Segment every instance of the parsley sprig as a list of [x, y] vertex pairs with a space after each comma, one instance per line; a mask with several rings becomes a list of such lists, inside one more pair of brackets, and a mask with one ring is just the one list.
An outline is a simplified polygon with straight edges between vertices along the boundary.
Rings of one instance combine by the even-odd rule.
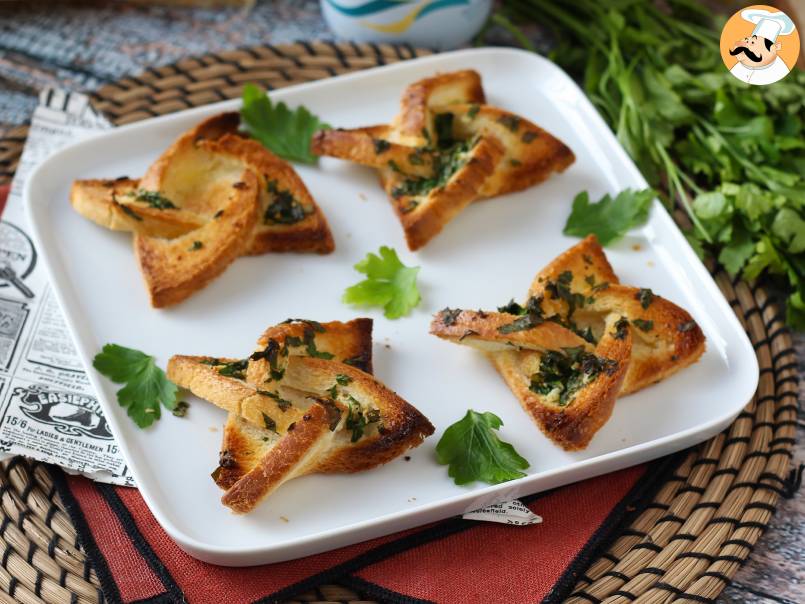
[[246, 84], [242, 91], [241, 126], [246, 132], [276, 154], [285, 159], [302, 163], [315, 164], [318, 158], [311, 152], [310, 145], [314, 132], [330, 127], [302, 105], [292, 110], [283, 102], [273, 103], [268, 96], [254, 84]]
[[125, 386], [117, 391], [117, 400], [122, 407], [126, 408], [129, 416], [141, 428], [148, 427], [161, 417], [160, 403], [169, 411], [175, 411], [177, 404], [178, 387], [166, 377], [165, 372], [155, 364], [154, 358], [140, 351], [113, 344], [106, 344], [93, 360], [94, 368], [112, 381]]
[[511, 444], [501, 441], [495, 432], [503, 425], [502, 419], [490, 412], [479, 413], [469, 409], [463, 418], [446, 429], [436, 448], [437, 459], [440, 464], [449, 465], [448, 474], [459, 485], [477, 481], [496, 484], [525, 476], [522, 470], [529, 468], [529, 462], [519, 455]]
[[581, 237], [594, 233], [601, 244], [605, 246], [621, 238], [628, 230], [644, 223], [648, 217], [649, 209], [656, 194], [652, 189], [640, 190], [625, 189], [613, 198], [608, 194], [596, 203], [590, 203], [589, 194], [585, 191], [578, 194], [573, 201], [572, 210], [564, 229], [564, 234]]
[[379, 250], [379, 255], [370, 253], [353, 267], [358, 271], [366, 275], [366, 279], [346, 289], [342, 299], [346, 304], [368, 306], [380, 306], [384, 308], [384, 315], [390, 319], [396, 319], [406, 315], [419, 304], [421, 297], [416, 283], [419, 267], [409, 267], [404, 265], [393, 248], [382, 246]]

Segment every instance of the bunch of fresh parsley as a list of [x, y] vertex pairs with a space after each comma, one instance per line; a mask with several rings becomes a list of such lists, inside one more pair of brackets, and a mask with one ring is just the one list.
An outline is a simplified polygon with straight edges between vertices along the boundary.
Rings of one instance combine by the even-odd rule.
[[557, 44], [550, 57], [581, 81], [586, 92], [651, 185], [664, 193], [666, 201], [679, 200], [693, 224], [686, 236], [700, 255], [712, 255], [733, 275], [771, 278], [781, 285], [788, 297], [788, 322], [793, 328], [805, 329], [805, 72], [796, 68], [784, 79], [769, 86], [752, 86], [736, 80], [722, 64], [719, 49], [719, 25], [708, 8], [691, 0], [668, 0], [662, 9], [646, 0], [578, 0], [569, 4], [547, 0], [504, 0], [495, 22], [511, 29], [520, 43], [535, 50], [513, 23], [540, 23], [553, 31]]

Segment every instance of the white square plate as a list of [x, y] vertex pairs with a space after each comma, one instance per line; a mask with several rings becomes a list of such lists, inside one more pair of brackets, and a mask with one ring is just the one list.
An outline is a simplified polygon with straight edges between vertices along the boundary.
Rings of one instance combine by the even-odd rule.
[[[561, 235], [574, 195], [586, 188], [593, 199], [628, 188], [644, 188], [647, 184], [577, 85], [552, 63], [534, 54], [508, 49], [476, 49], [432, 56], [272, 92], [273, 99], [304, 105], [334, 126], [349, 127], [388, 122], [396, 112], [405, 85], [436, 72], [473, 68], [481, 73], [489, 102], [529, 118], [568, 144], [578, 157], [568, 170], [531, 189], [468, 207], [420, 253], [408, 252], [401, 228], [372, 170], [325, 157], [317, 167], [296, 166], [329, 220], [337, 244], [330, 256], [277, 254], [238, 259], [220, 278], [185, 302], [165, 311], [150, 308], [131, 248], [131, 235], [102, 229], [73, 212], [67, 200], [72, 179], [139, 175], [178, 135], [209, 115], [239, 108], [235, 100], [124, 126], [64, 149], [42, 164], [30, 178], [24, 195], [33, 230], [92, 383], [145, 500], [162, 526], [183, 549], [202, 560], [225, 565], [250, 565], [292, 559], [371, 538], [639, 463], [692, 445], [722, 430], [749, 400], [757, 385], [758, 368], [751, 344], [719, 290], [659, 202], [655, 202], [649, 222], [607, 251], [622, 282], [649, 288], [688, 309], [707, 334], [707, 351], [697, 364], [662, 383], [618, 401], [612, 417], [583, 452], [565, 452], [547, 440], [524, 413], [513, 395], [480, 353], [428, 336], [430, 316], [444, 306], [489, 309], [524, 296], [535, 272], [578, 240]], [[116, 387], [91, 369], [91, 360], [105, 343], [117, 343], [154, 354], [162, 367], [174, 353], [243, 357], [264, 328], [292, 316], [320, 320], [344, 320], [363, 315], [375, 318], [375, 365], [377, 377], [421, 410], [436, 427], [436, 433], [405, 459], [356, 475], [314, 475], [289, 482], [248, 516], [235, 516], [219, 502], [221, 493], [209, 475], [216, 465], [225, 412], [193, 398], [187, 419], [167, 415], [151, 429], [138, 430], [115, 400]], [[445, 428], [463, 416], [467, 408], [497, 413], [505, 423], [500, 435], [532, 463], [527, 477], [500, 485], [455, 486], [435, 459], [434, 448]], [[383, 244], [395, 247], [406, 264], [420, 266], [421, 305], [409, 317], [390, 322], [378, 311], [357, 311], [340, 303], [342, 290], [361, 279], [352, 264]]]

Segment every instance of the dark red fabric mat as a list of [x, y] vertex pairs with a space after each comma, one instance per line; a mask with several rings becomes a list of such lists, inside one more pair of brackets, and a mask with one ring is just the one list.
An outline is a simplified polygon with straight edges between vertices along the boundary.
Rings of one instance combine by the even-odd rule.
[[280, 602], [324, 583], [342, 583], [383, 602], [475, 602], [482, 603], [557, 602], [567, 595], [591, 559], [622, 522], [638, 511], [674, 463], [673, 457], [651, 463], [634, 467], [522, 499], [531, 510], [543, 517], [543, 524], [521, 527], [454, 518], [298, 560], [250, 568], [226, 568], [199, 562], [178, 548], [156, 522], [136, 489], [100, 484], [52, 470], [59, 491], [97, 573], [109, 603], [172, 602], [245, 604], [255, 602]]

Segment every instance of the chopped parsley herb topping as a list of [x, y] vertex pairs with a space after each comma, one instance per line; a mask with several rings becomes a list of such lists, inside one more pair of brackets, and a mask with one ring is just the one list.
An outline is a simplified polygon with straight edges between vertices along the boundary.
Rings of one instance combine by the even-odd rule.
[[258, 394], [272, 398], [276, 402], [279, 409], [283, 412], [292, 406], [292, 402], [288, 400], [281, 397], [278, 392], [257, 389]]
[[632, 322], [637, 328], [644, 332], [650, 332], [653, 328], [653, 321], [641, 319], [633, 319]]
[[318, 333], [322, 333], [326, 332], [326, 328], [319, 322], [313, 320], [305, 319], [298, 319], [290, 318], [281, 322], [281, 324], [303, 323], [309, 326], [313, 331]]
[[351, 442], [357, 442], [363, 436], [366, 426], [370, 423], [376, 422], [380, 420], [379, 412], [371, 410], [365, 414], [360, 403], [351, 396], [348, 395], [350, 399], [348, 403], [348, 413], [345, 424], [347, 429], [352, 431]]
[[626, 337], [629, 323], [626, 317], [622, 317], [614, 324], [615, 330], [612, 335], [616, 339], [621, 340]]
[[276, 422], [269, 416], [263, 412], [262, 415], [263, 422], [266, 429], [271, 431], [276, 432]]
[[351, 357], [343, 360], [343, 362], [348, 365], [353, 366], [365, 371], [368, 369], [368, 364], [369, 360], [367, 355], [364, 353]]
[[474, 119], [478, 113], [481, 107], [477, 104], [472, 104], [469, 109], [467, 113], [468, 118], [470, 119]]
[[279, 189], [276, 180], [270, 180], [267, 184], [267, 191], [271, 196], [271, 200], [266, 209], [263, 219], [265, 224], [294, 224], [304, 219], [308, 213], [304, 207], [292, 194], [288, 189]]
[[474, 330], [470, 329], [467, 329], [462, 335], [459, 339], [459, 341], [463, 341], [464, 339], [473, 335], [478, 335], [478, 332]]
[[461, 309], [451, 309], [448, 307], [444, 309], [440, 313], [442, 321], [445, 326], [451, 326], [456, 324], [458, 318], [462, 311]]
[[555, 392], [558, 397], [557, 401], [560, 406], [566, 406], [579, 389], [592, 381], [603, 372], [610, 375], [617, 369], [618, 365], [616, 361], [599, 357], [586, 351], [581, 347], [566, 348], [561, 351], [549, 351], [541, 357], [539, 371], [531, 376], [530, 390], [544, 396], [548, 396]]
[[639, 300], [643, 309], [648, 309], [653, 300], [655, 296], [651, 289], [641, 288], [635, 296], [636, 299]]
[[497, 121], [511, 131], [515, 133], [518, 129], [520, 124], [520, 118], [513, 115], [507, 114], [499, 117]]
[[427, 194], [432, 190], [445, 185], [455, 173], [463, 167], [466, 161], [465, 154], [475, 146], [475, 141], [459, 141], [434, 156], [433, 167], [433, 175], [429, 177], [419, 177], [413, 176], [405, 178], [401, 183], [392, 189], [392, 197], [397, 198], [405, 196], [422, 196]]
[[389, 149], [391, 145], [388, 141], [381, 139], [373, 139], [373, 143], [374, 149], [376, 154], [381, 154]]
[[351, 383], [353, 379], [346, 375], [342, 374], [337, 374], [336, 377], [336, 381], [338, 385], [345, 386]]
[[197, 251], [203, 248], [203, 243], [197, 240], [192, 243], [192, 244], [188, 251]]
[[520, 315], [518, 319], [508, 324], [502, 326], [497, 329], [499, 333], [506, 334], [530, 329], [538, 325], [542, 324], [545, 320], [541, 306], [542, 301], [542, 297], [530, 297], [524, 308], [512, 301], [506, 306], [500, 308], [501, 312]]
[[[248, 358], [253, 361], [263, 360], [267, 360], [269, 364], [269, 378], [265, 381], [279, 381], [283, 378], [285, 370], [279, 367], [279, 355], [286, 356], [288, 355], [287, 347], [281, 347], [276, 340], [272, 338], [268, 342], [266, 346], [262, 351], [257, 351]], [[286, 342], [291, 338], [286, 338]]]
[[122, 210], [126, 214], [132, 218], [137, 221], [143, 221], [143, 218], [132, 209], [128, 206], [115, 201], [115, 202]]
[[413, 165], [424, 165], [425, 162], [423, 158], [423, 149], [417, 149], [409, 154], [408, 158], [408, 162]]
[[248, 359], [241, 360], [235, 361], [221, 365], [217, 370], [220, 375], [242, 380], [246, 378], [245, 372], [248, 366]]
[[186, 416], [189, 405], [186, 401], [178, 401], [172, 411], [172, 414], [177, 417], [184, 417]]
[[149, 191], [142, 189], [138, 189], [134, 195], [136, 201], [145, 202], [151, 207], [157, 209], [176, 209], [177, 206], [161, 193], [154, 191]]
[[313, 400], [324, 408], [327, 413], [328, 419], [328, 426], [331, 432], [335, 430], [340, 422], [342, 414], [341, 408], [331, 399], [314, 397]]
[[445, 149], [452, 146], [455, 141], [453, 135], [453, 127], [454, 115], [451, 113], [442, 113], [436, 115], [434, 118], [434, 127], [437, 139], [437, 143], [440, 148]]
[[224, 213], [224, 210], [219, 210], [214, 214], [213, 218], [216, 219], [220, 218]]
[[581, 293], [573, 293], [570, 288], [573, 278], [572, 271], [564, 271], [558, 276], [556, 281], [551, 281], [546, 284], [545, 289], [553, 299], [560, 299], [565, 301], [568, 307], [567, 316], [571, 318], [576, 309], [584, 306], [585, 298]]
[[538, 133], [534, 131], [528, 130], [523, 133], [521, 137], [521, 141], [526, 144], [530, 143], [534, 140], [539, 137]]
[[609, 286], [609, 282], [602, 282], [596, 283], [594, 274], [590, 274], [585, 277], [585, 282], [588, 283], [593, 291], [598, 291], [607, 289]]

